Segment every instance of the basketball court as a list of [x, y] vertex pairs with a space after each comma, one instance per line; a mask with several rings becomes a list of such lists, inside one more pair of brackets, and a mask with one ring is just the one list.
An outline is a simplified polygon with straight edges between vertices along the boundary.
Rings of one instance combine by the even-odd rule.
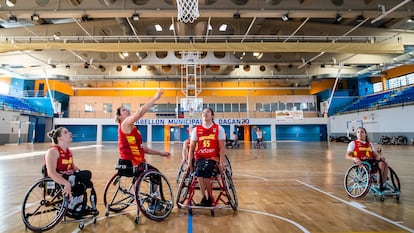
[[[217, 209], [212, 217], [209, 210], [193, 209], [193, 215], [188, 215], [188, 210], [175, 208], [169, 217], [161, 222], [155, 222], [141, 216], [139, 224], [135, 224], [135, 207], [131, 207], [120, 213], [112, 213], [106, 218], [102, 197], [105, 184], [115, 171], [114, 166], [117, 160], [117, 150], [116, 143], [98, 145], [91, 143], [73, 143], [72, 147], [76, 163], [81, 168], [91, 170], [98, 197], [98, 208], [100, 212], [96, 224], [86, 220], [83, 232], [247, 232], [414, 232], [414, 173], [412, 169], [414, 165], [413, 146], [381, 146], [390, 166], [396, 170], [401, 182], [402, 189], [399, 201], [392, 197], [386, 197], [384, 202], [371, 195], [359, 201], [348, 197], [343, 186], [343, 179], [346, 169], [351, 163], [345, 160], [344, 155], [347, 144], [343, 143], [311, 142], [290, 142], [267, 143], [266, 149], [254, 149], [252, 144], [241, 144], [240, 149], [228, 149], [227, 153], [233, 168], [233, 180], [236, 188], [239, 206], [236, 212], [231, 209]], [[41, 175], [42, 156], [50, 144], [8, 144], [0, 147], [0, 172], [1, 178], [0, 232], [25, 232], [25, 227], [21, 218], [21, 205], [26, 191]], [[178, 185], [175, 180], [181, 156], [181, 143], [161, 144], [153, 142], [152, 147], [171, 151], [172, 157], [168, 159], [147, 155], [148, 161], [162, 171], [171, 183], [176, 195]], [[79, 232], [78, 222], [59, 223], [49, 232]]]

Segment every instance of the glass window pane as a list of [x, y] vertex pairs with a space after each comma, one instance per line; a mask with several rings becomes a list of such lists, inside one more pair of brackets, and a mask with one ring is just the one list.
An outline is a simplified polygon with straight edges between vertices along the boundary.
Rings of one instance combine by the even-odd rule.
[[239, 104], [237, 103], [233, 103], [232, 106], [232, 112], [239, 112], [240, 110]]
[[84, 104], [84, 111], [87, 112], [95, 112], [94, 105], [92, 104]]
[[240, 104], [240, 112], [247, 112], [247, 104], [241, 103]]
[[271, 103], [270, 108], [270, 112], [274, 112], [278, 110], [277, 105], [277, 103]]
[[112, 103], [104, 103], [103, 106], [103, 112], [106, 113], [112, 113]]
[[263, 107], [261, 103], [256, 103], [256, 106], [255, 111], [259, 112], [262, 111], [263, 111]]
[[[123, 103], [122, 106], [127, 109], [131, 111], [131, 104], [129, 103]], [[142, 105], [141, 104], [141, 106], [142, 106]]]
[[230, 103], [226, 103], [225, 105], [224, 103], [224, 112], [232, 112], [231, 108], [231, 104]]
[[216, 104], [217, 111], [215, 112], [223, 112], [224, 110], [223, 104], [221, 103], [217, 103], [219, 104]]
[[294, 110], [294, 107], [293, 103], [287, 103], [286, 106], [286, 110]]
[[263, 104], [263, 111], [266, 112], [270, 112], [270, 104]]
[[383, 89], [382, 82], [378, 82], [373, 84], [373, 90], [375, 94], [375, 92], [379, 92], [383, 91]]
[[279, 102], [278, 106], [279, 104], [279, 109], [277, 110], [282, 111], [287, 110], [286, 107], [286, 103]]

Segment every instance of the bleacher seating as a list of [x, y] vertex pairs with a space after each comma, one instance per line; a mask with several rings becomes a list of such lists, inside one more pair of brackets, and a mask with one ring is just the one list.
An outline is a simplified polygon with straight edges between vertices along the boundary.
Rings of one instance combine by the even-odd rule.
[[0, 95], [0, 109], [15, 111], [32, 112], [36, 112], [32, 107], [23, 100], [16, 97], [4, 95]]
[[396, 89], [375, 94], [362, 97], [357, 100], [343, 110], [342, 112], [346, 112], [359, 110], [363, 110], [372, 108], [376, 108], [394, 105], [399, 104], [404, 104], [414, 102], [414, 86], [410, 86], [401, 90]]

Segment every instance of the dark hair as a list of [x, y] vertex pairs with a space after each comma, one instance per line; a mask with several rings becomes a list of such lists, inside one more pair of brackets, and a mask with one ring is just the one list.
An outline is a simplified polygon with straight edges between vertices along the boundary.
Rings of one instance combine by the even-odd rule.
[[62, 130], [65, 128], [63, 127], [59, 127], [56, 129], [54, 129], [48, 132], [48, 134], [47, 134], [49, 138], [51, 138], [54, 144], [58, 144], [58, 139], [62, 134]]
[[121, 111], [122, 107], [123, 106], [119, 107], [116, 109], [115, 116], [115, 120], [118, 124], [120, 122], [119, 117], [121, 115]]

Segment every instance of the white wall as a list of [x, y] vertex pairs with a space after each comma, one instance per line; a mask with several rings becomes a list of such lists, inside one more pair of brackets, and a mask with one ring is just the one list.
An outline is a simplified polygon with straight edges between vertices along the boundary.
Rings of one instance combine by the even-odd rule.
[[361, 120], [364, 128], [366, 128], [369, 135], [373, 141], [379, 141], [379, 137], [382, 135], [393, 136], [397, 136], [402, 135], [408, 137], [410, 143], [414, 136], [414, 105], [409, 106], [390, 108], [347, 114], [334, 116], [330, 117], [328, 129], [331, 135], [346, 135], [347, 131], [347, 122]]

